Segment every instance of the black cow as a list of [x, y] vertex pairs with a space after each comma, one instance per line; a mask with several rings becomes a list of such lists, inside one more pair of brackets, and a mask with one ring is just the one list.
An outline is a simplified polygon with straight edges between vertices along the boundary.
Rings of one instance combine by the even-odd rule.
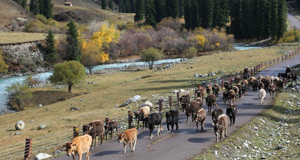
[[148, 123], [150, 131], [150, 135], [149, 139], [152, 139], [153, 138], [153, 134], [152, 133], [155, 127], [155, 125], [158, 129], [157, 135], [159, 135], [163, 130], [161, 126], [162, 120], [162, 113], [153, 113], [149, 115], [148, 118]]
[[230, 106], [229, 104], [226, 110], [226, 114], [229, 116], [230, 120], [230, 126], [233, 124], [235, 124], [235, 120], [237, 113], [237, 107], [234, 105]]
[[107, 141], [107, 137], [109, 130], [111, 132], [112, 138], [113, 140], [114, 136], [114, 134], [113, 133], [115, 128], [118, 136], [118, 127], [117, 120], [113, 120], [115, 121], [110, 121], [105, 123], [105, 128], [104, 126], [106, 135], [106, 139]]
[[257, 91], [259, 82], [257, 82], [259, 81], [255, 79], [252, 84], [253, 90], [253, 91]]
[[173, 133], [173, 128], [175, 123], [176, 127], [176, 130], [178, 130], [179, 114], [178, 110], [171, 110], [168, 112], [166, 112], [166, 119], [167, 125], [167, 129], [170, 130], [169, 128], [169, 124], [171, 127], [171, 133]]
[[85, 134], [89, 134], [89, 125], [84, 125], [82, 126], [83, 134], [84, 135]]
[[104, 135], [103, 137], [104, 129], [104, 125], [103, 121], [99, 120], [95, 121], [94, 121], [90, 123], [89, 124], [89, 129], [88, 134], [91, 135], [93, 140], [92, 141], [92, 145], [91, 149], [94, 149], [92, 148], [96, 147], [97, 143], [97, 139], [99, 139], [96, 137], [100, 137], [98, 138], [102, 140], [101, 141], [100, 144], [103, 145], [103, 141]]

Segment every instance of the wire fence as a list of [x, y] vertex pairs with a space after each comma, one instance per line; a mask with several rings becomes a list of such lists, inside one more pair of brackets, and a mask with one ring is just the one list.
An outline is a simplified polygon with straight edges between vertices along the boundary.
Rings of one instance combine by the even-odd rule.
[[[54, 150], [62, 150], [63, 145], [67, 142], [72, 141], [74, 135], [74, 131], [78, 132], [78, 135], [82, 135], [81, 128], [82, 124], [75, 129], [68, 129], [58, 132], [50, 134], [41, 137], [30, 139], [32, 138], [27, 138], [24, 143], [18, 143], [7, 146], [0, 147], [0, 160], [15, 160], [22, 159], [26, 160], [33, 159], [36, 154], [43, 153], [47, 153], [52, 155]], [[283, 61], [292, 57], [300, 52], [300, 47], [293, 52], [284, 55], [284, 56], [257, 64], [256, 66], [250, 67], [250, 75], [248, 76], [253, 76], [257, 73], [264, 68], [279, 62]], [[117, 117], [110, 119], [113, 120], [117, 120], [118, 124], [118, 128], [120, 132], [128, 128], [132, 127], [136, 127], [136, 123], [133, 119], [132, 111], [128, 111], [129, 114], [124, 114]], [[223, 87], [224, 81], [232, 82], [235, 76], [239, 75], [241, 78], [243, 75], [243, 71], [238, 72], [216, 77], [211, 79], [206, 81], [207, 82], [199, 85], [203, 85], [203, 87], [209, 83], [213, 84], [217, 84]], [[157, 108], [163, 113], [170, 109], [171, 107], [175, 107], [176, 105], [173, 106], [173, 103], [177, 104], [177, 108], [179, 104], [178, 101], [179, 95], [179, 91], [177, 94], [177, 98], [172, 96], [164, 97], [163, 100], [159, 100], [158, 106]], [[170, 103], [163, 103], [168, 102]]]

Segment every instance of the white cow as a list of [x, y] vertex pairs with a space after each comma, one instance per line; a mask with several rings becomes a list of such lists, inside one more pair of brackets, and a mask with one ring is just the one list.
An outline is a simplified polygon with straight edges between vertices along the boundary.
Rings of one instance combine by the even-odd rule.
[[260, 104], [263, 104], [264, 102], [264, 98], [266, 97], [266, 93], [265, 88], [264, 90], [263, 88], [259, 90], [258, 96], [260, 100]]

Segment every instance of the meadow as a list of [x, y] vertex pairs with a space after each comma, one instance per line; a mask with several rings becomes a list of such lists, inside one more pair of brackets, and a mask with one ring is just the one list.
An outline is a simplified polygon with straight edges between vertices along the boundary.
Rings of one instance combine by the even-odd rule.
[[[255, 66], [257, 63], [279, 57], [287, 53], [294, 51], [297, 45], [281, 45], [258, 49], [243, 51], [219, 52], [187, 60], [175, 65], [170, 69], [155, 72], [147, 69], [135, 70], [121, 70], [110, 74], [102, 75], [96, 74], [88, 75], [84, 81], [73, 88], [73, 93], [80, 94], [78, 96], [41, 107], [34, 106], [28, 107], [23, 111], [5, 115], [1, 115], [0, 124], [1, 129], [0, 132], [0, 143], [3, 145], [9, 145], [19, 142], [23, 142], [25, 138], [29, 137], [34, 138], [57, 132], [77, 126], [88, 123], [93, 120], [103, 120], [107, 117], [116, 118], [122, 115], [126, 115], [128, 110], [133, 110], [137, 108], [137, 105], [130, 108], [115, 108], [116, 105], [120, 105], [131, 97], [139, 94], [145, 100], [150, 99], [151, 95], [174, 95], [173, 90], [192, 88], [192, 80], [196, 84], [200, 84], [201, 78], [193, 79], [194, 73], [203, 74], [210, 72], [226, 71], [223, 74], [238, 72], [245, 67]], [[35, 91], [67, 91], [67, 87], [63, 87], [58, 89], [50, 84], [39, 88], [34, 88]], [[23, 120], [26, 124], [25, 129], [21, 131], [22, 135], [14, 135], [15, 131], [14, 126], [18, 120]], [[38, 130], [37, 127], [42, 124], [47, 125], [47, 129]], [[77, 111], [70, 111], [70, 107], [77, 107], [81, 109]], [[93, 82], [93, 84], [88, 84], [88, 82]]]

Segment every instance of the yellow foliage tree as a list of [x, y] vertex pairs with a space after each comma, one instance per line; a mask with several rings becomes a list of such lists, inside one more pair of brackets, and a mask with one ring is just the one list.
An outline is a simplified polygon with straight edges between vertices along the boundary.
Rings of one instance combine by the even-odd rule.
[[117, 41], [119, 37], [119, 31], [116, 30], [113, 25], [107, 26], [109, 25], [105, 24], [100, 27], [99, 31], [95, 32], [91, 37], [91, 38], [86, 40], [82, 40], [82, 54], [81, 61], [83, 65], [89, 69], [90, 73], [92, 73], [92, 70], [94, 66], [109, 61], [109, 56], [108, 54], [104, 52], [104, 47], [108, 47], [110, 42]]
[[9, 66], [5, 63], [4, 58], [2, 54], [3, 52], [1, 48], [0, 51], [0, 73], [8, 72], [7, 71], [8, 67]]
[[205, 45], [206, 38], [204, 36], [200, 35], [196, 35], [195, 39], [196, 38], [198, 44], [202, 47]]

